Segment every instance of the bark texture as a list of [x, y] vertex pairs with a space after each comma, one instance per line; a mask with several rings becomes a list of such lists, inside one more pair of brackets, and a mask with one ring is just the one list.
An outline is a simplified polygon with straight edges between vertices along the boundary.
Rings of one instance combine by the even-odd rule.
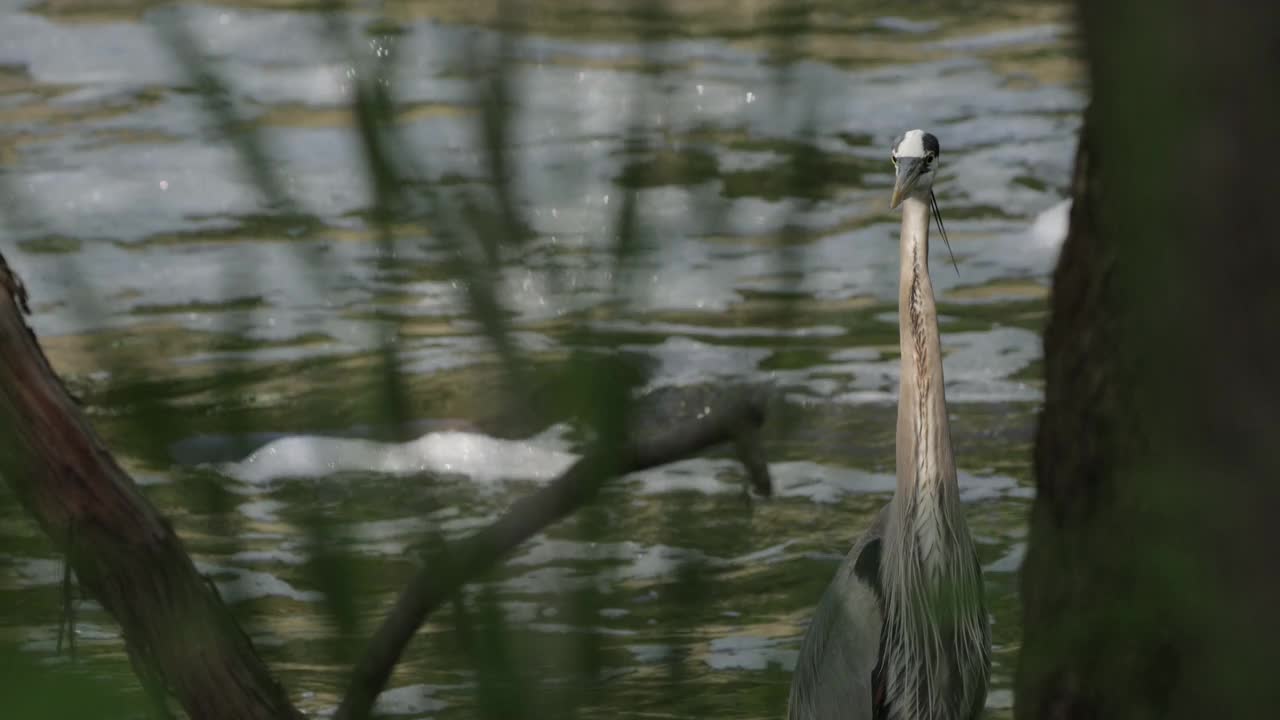
[[134, 668], [154, 697], [174, 696], [191, 718], [206, 719], [302, 718], [259, 657], [210, 582], [200, 575], [169, 524], [116, 463], [51, 368], [22, 316], [26, 305], [23, 287], [0, 255], [0, 474], [62, 552], [68, 555], [82, 588], [118, 621]]
[[1280, 349], [1280, 240], [1274, 215], [1280, 188], [1280, 103], [1274, 87], [1280, 72], [1280, 5], [1239, 0], [1082, 0], [1079, 4], [1093, 93], [1076, 161], [1071, 227], [1055, 273], [1045, 347], [1046, 395], [1034, 454], [1037, 490], [1022, 581], [1025, 632], [1017, 679], [1017, 718], [1273, 718], [1280, 703], [1274, 672], [1280, 658]]

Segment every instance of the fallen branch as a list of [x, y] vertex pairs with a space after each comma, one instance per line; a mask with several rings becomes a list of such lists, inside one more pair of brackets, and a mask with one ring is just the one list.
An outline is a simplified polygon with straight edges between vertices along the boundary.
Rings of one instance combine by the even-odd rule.
[[733, 442], [757, 493], [770, 494], [770, 480], [755, 432], [764, 420], [763, 400], [750, 391], [705, 410], [702, 415], [645, 440], [634, 440], [612, 451], [597, 451], [584, 456], [548, 486], [516, 502], [504, 515], [488, 527], [465, 540], [446, 567], [436, 563], [417, 572], [367, 646], [365, 654], [354, 669], [348, 690], [333, 720], [363, 720], [368, 717], [378, 694], [384, 689], [392, 671], [412, 637], [433, 611], [456, 594], [469, 581], [485, 573], [514, 548], [591, 500], [607, 479], [686, 459], [716, 445]]

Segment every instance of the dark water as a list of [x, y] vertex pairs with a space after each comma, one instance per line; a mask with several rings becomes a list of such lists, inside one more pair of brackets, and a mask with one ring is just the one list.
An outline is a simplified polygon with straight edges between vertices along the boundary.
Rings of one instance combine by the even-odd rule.
[[[1019, 639], [1015, 577], [1023, 546], [1046, 283], [1065, 221], [1066, 184], [1082, 98], [1066, 9], [1054, 3], [825, 4], [787, 86], [777, 83], [776, 15], [765, 3], [678, 4], [680, 38], [661, 45], [655, 74], [633, 33], [642, 23], [620, 3], [530, 5], [531, 33], [514, 44], [513, 187], [533, 237], [504, 255], [500, 292], [523, 363], [548, 372], [579, 350], [624, 353], [651, 371], [649, 391], [742, 381], [771, 383], [780, 393], [765, 436], [779, 495], [769, 502], [744, 503], [739, 466], [721, 453], [613, 482], [597, 505], [534, 540], [465, 595], [479, 643], [459, 639], [456, 608], [440, 612], [416, 639], [379, 707], [392, 716], [476, 717], [477, 697], [515, 697], [530, 717], [591, 716], [780, 718], [800, 634], [838, 560], [892, 490], [896, 383], [896, 216], [887, 211], [890, 141], [912, 126], [935, 132], [944, 147], [937, 190], [960, 267], [958, 278], [937, 247], [933, 260], [961, 485], [984, 566], [996, 646], [992, 717], [1008, 714], [1010, 674]], [[511, 388], [489, 340], [466, 312], [466, 287], [429, 227], [405, 227], [389, 252], [367, 222], [372, 195], [346, 108], [356, 70], [307, 5], [241, 3], [170, 8], [5, 0], [0, 5], [0, 162], [4, 183], [1, 247], [31, 289], [35, 329], [115, 452], [166, 514], [302, 708], [321, 715], [336, 705], [350, 652], [377, 622], [436, 534], [461, 539], [548, 478], [584, 445], [583, 424], [560, 407], [564, 388], [548, 382]], [[496, 42], [483, 3], [389, 3], [379, 21], [366, 5], [352, 15], [359, 52], [399, 58], [403, 127], [430, 178], [460, 189], [485, 182], [475, 103], [461, 58], [467, 46]], [[54, 664], [61, 563], [6, 490], [0, 500], [0, 639], [26, 656]], [[264, 202], [155, 29], [184, 20], [233, 87], [232, 106], [264, 134], [272, 165], [310, 220], [278, 215]], [[93, 603], [80, 606], [78, 668], [137, 694], [115, 625]], [[403, 408], [421, 439], [409, 444], [338, 444], [318, 437], [385, 438], [386, 387], [377, 347], [389, 331], [404, 363]], [[614, 217], [627, 188], [639, 188], [640, 249], [624, 279], [613, 274]], [[354, 628], [336, 634], [317, 553], [336, 563], [353, 591]], [[798, 192], [784, 177], [797, 146], [815, 147], [830, 181]], [[520, 670], [496, 680], [474, 670], [498, 656]], [[483, 629], [499, 611], [510, 630], [495, 641]], [[630, 148], [626, 134], [638, 123], [649, 150]], [[640, 118], [633, 92], [645, 82], [652, 93]], [[252, 463], [227, 465], [274, 440]], [[600, 673], [583, 680], [584, 655]], [[611, 301], [620, 281], [628, 301]]]

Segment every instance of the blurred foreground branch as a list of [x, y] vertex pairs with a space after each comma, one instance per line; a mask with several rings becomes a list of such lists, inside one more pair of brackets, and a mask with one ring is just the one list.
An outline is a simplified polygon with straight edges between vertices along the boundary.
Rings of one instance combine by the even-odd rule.
[[765, 417], [763, 397], [748, 391], [708, 407], [699, 417], [669, 427], [666, 431], [641, 440], [630, 440], [617, 447], [603, 447], [588, 453], [548, 486], [516, 502], [502, 517], [467, 540], [449, 562], [436, 562], [416, 573], [373, 638], [355, 669], [348, 691], [333, 720], [353, 720], [366, 718], [409, 641], [433, 611], [453, 596], [466, 583], [484, 574], [515, 547], [592, 500], [607, 479], [686, 459], [716, 445], [733, 442], [755, 491], [767, 496], [772, 490], [756, 434]]

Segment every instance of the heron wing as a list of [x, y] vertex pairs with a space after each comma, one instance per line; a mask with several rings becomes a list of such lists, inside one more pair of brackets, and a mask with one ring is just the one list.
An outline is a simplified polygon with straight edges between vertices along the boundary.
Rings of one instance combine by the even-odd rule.
[[873, 684], [873, 674], [879, 661], [883, 616], [879, 594], [879, 556], [886, 511], [882, 511], [872, 526], [857, 542], [841, 564], [820, 602], [803, 640], [792, 680], [787, 716], [789, 720], [874, 720], [876, 704], [881, 701]]

